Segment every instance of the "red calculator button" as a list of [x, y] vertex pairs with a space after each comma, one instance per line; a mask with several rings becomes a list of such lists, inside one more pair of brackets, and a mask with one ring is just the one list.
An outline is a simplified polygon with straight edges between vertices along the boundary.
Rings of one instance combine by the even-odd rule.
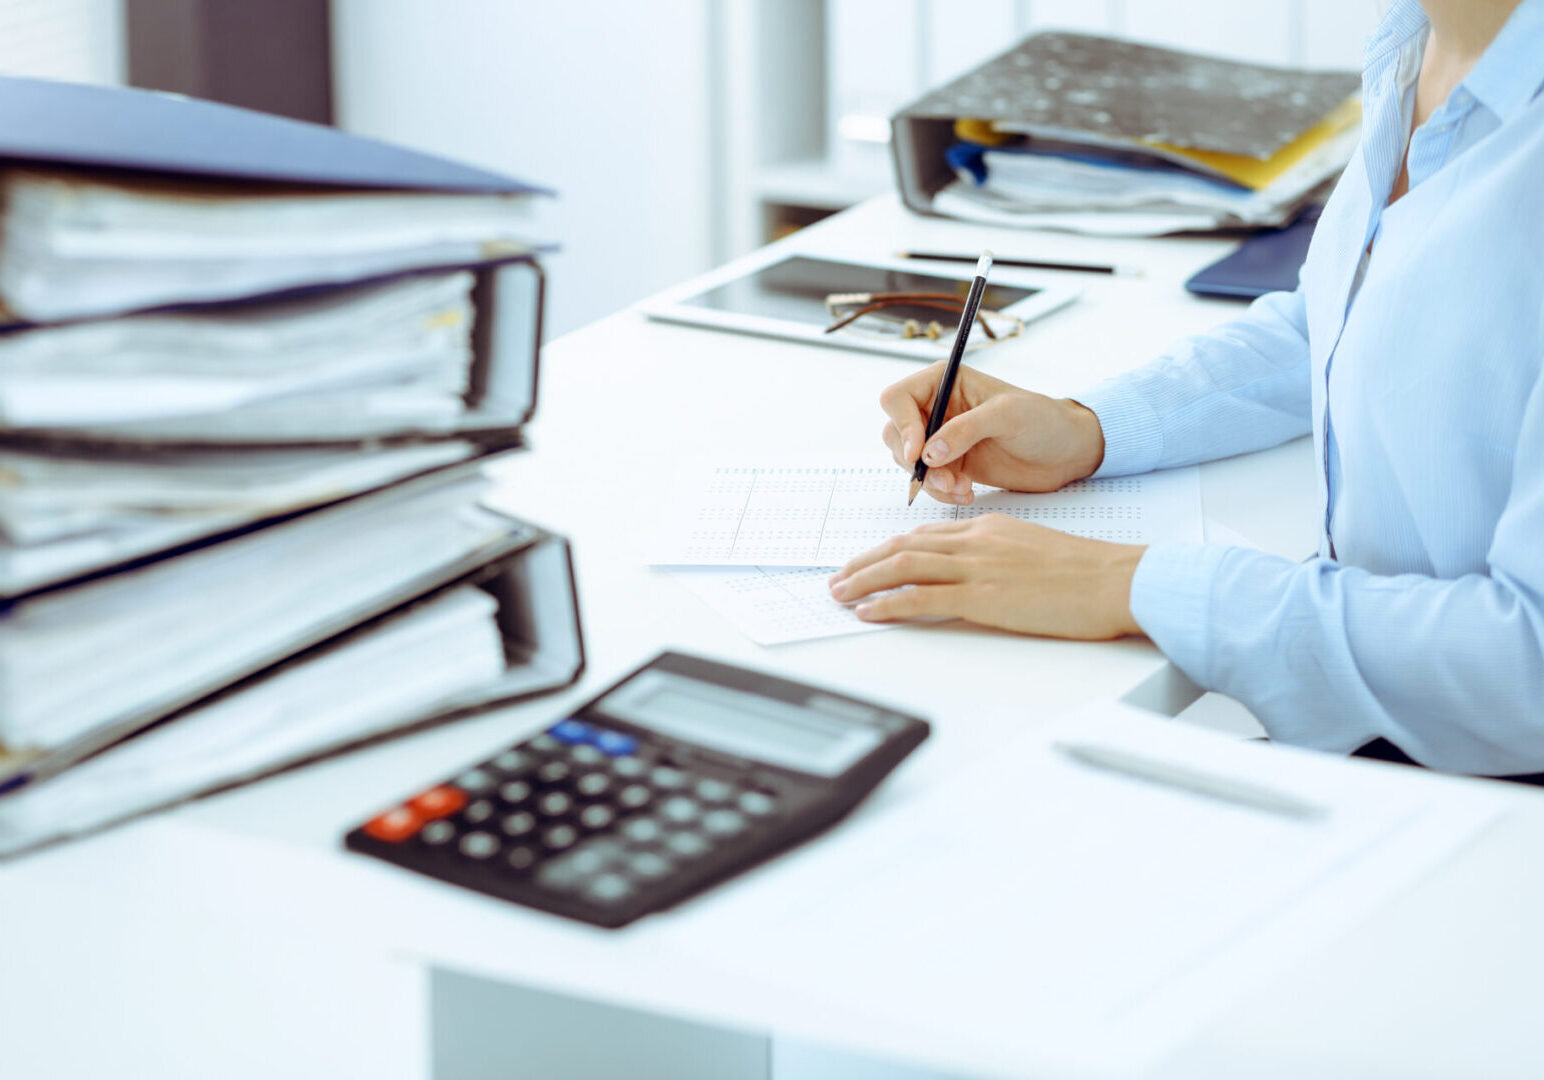
[[382, 841], [394, 843], [403, 841], [416, 833], [425, 820], [419, 813], [407, 806], [401, 806], [381, 814], [363, 826], [363, 831], [368, 835]]
[[454, 813], [462, 808], [467, 800], [466, 794], [457, 787], [443, 785], [426, 791], [411, 799], [407, 805], [425, 819], [443, 817]]

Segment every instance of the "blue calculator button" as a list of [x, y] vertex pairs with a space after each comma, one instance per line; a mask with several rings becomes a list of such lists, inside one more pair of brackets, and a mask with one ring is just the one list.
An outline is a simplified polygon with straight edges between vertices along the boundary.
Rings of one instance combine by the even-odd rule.
[[614, 756], [624, 756], [633, 754], [637, 750], [638, 741], [635, 737], [612, 731], [602, 730], [594, 734], [593, 745], [607, 754]]
[[577, 720], [571, 719], [565, 719], [549, 729], [549, 734], [560, 741], [572, 745], [582, 743], [588, 740], [592, 733], [592, 729], [587, 725]]

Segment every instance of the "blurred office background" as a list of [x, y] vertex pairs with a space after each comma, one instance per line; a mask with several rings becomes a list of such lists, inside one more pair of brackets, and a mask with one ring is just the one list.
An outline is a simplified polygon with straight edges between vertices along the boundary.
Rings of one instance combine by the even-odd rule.
[[1363, 39], [1378, 19], [1384, 0], [794, 0], [186, 0], [0, 0], [0, 73], [103, 83], [127, 83], [208, 97], [341, 126], [544, 182], [562, 193], [543, 213], [544, 230], [564, 246], [553, 259], [549, 328], [553, 337], [890, 186], [886, 116], [905, 102], [1040, 28], [1086, 29], [1252, 61], [1320, 68], [1357, 69]]

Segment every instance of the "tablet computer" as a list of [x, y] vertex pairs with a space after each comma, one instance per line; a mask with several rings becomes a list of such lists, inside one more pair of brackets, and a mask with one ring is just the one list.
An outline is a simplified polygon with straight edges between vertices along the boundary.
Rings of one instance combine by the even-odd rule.
[[[648, 317], [666, 321], [881, 353], [930, 362], [949, 356], [959, 312], [922, 304], [893, 304], [877, 309], [846, 328], [827, 333], [835, 318], [827, 297], [851, 297], [876, 294], [917, 293], [965, 297], [974, 269], [965, 264], [956, 272], [931, 266], [924, 272], [905, 260], [848, 261], [791, 252], [773, 247], [748, 266], [741, 262], [642, 304]], [[1008, 271], [992, 272], [981, 306], [995, 332], [1012, 334], [1021, 326], [1076, 299], [1077, 287], [1039, 284]], [[988, 339], [979, 322], [971, 336], [970, 346], [977, 349]], [[850, 301], [836, 306], [836, 312], [851, 312], [864, 305]]]

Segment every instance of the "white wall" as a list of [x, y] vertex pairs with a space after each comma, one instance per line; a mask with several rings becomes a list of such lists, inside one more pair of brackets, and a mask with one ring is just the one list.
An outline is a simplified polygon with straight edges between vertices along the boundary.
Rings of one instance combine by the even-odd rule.
[[541, 211], [540, 224], [563, 243], [562, 253], [550, 259], [549, 339], [699, 270], [710, 264], [709, 64], [704, 0], [651, 0], [639, 4], [612, 0], [333, 0], [336, 119], [341, 127], [456, 157], [557, 188], [562, 198]]
[[123, 83], [125, 70], [123, 16], [121, 0], [0, 0], [0, 74], [108, 84]]
[[[758, 242], [761, 204], [799, 197], [769, 194], [791, 165], [814, 206], [823, 186], [831, 202], [883, 189], [890, 183], [886, 148], [843, 145], [839, 132], [844, 109], [865, 111], [882, 121], [892, 109], [1039, 28], [1082, 28], [1257, 61], [1315, 67], [1357, 68], [1363, 41], [1387, 0], [599, 0], [333, 0], [337, 114], [342, 127], [448, 154], [555, 186], [563, 198], [541, 218], [565, 247], [553, 260], [549, 329], [555, 334], [577, 327]], [[819, 79], [822, 54], [829, 108], [813, 110], [795, 89]], [[795, 160], [767, 160], [770, 147], [788, 147]], [[788, 130], [792, 122], [814, 126], [807, 139]], [[806, 163], [812, 147], [825, 158]]]

